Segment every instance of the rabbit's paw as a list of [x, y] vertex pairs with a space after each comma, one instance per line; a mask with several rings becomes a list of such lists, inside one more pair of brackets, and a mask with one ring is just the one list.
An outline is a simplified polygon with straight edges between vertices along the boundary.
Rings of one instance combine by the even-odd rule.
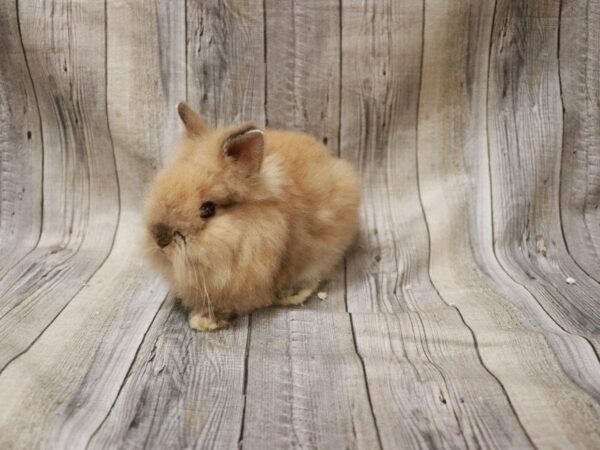
[[277, 304], [284, 306], [294, 306], [303, 304], [311, 295], [314, 291], [314, 288], [305, 288], [300, 290], [296, 293], [291, 295], [286, 296], [278, 300]]
[[191, 311], [189, 315], [188, 320], [189, 325], [192, 329], [200, 331], [214, 331], [221, 328], [228, 326], [228, 321], [215, 317], [211, 318], [204, 315], [200, 313]]

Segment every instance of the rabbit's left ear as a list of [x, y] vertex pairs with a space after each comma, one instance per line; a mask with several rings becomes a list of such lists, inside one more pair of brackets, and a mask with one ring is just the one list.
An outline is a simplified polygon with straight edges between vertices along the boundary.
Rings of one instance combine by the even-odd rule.
[[258, 172], [261, 168], [263, 157], [265, 144], [263, 131], [251, 125], [249, 125], [229, 136], [223, 144], [223, 156], [234, 163], [250, 175]]
[[177, 110], [180, 117], [185, 127], [186, 131], [189, 136], [199, 136], [205, 133], [211, 129], [209, 127], [202, 119], [188, 104], [184, 102], [177, 103]]

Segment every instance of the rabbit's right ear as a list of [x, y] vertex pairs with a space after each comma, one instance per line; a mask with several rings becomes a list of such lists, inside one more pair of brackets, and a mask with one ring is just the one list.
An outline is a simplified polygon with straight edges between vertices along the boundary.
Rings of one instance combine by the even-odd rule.
[[194, 110], [185, 102], [181, 102], [177, 104], [177, 110], [180, 117], [185, 127], [186, 131], [190, 137], [202, 135], [211, 129], [208, 126]]

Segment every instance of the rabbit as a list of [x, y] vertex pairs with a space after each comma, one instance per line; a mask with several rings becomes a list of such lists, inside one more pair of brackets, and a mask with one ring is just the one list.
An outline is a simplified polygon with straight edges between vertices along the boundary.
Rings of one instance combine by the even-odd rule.
[[350, 164], [331, 155], [323, 144], [307, 134], [273, 129], [263, 130], [251, 123], [221, 128], [212, 128], [183, 101], [176, 106], [185, 129], [165, 165], [156, 175], [146, 201], [144, 243], [145, 253], [152, 267], [164, 277], [189, 313], [188, 320], [190, 327], [197, 330], [215, 330], [225, 326], [235, 317], [269, 305], [299, 305], [309, 297], [340, 261], [357, 233], [360, 190], [358, 177]]

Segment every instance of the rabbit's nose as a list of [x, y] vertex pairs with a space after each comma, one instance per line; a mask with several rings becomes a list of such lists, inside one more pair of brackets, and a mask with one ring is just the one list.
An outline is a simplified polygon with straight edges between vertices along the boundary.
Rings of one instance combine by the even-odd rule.
[[161, 248], [163, 248], [170, 244], [173, 238], [173, 233], [171, 229], [166, 224], [162, 223], [157, 223], [152, 225], [150, 230], [157, 244]]

